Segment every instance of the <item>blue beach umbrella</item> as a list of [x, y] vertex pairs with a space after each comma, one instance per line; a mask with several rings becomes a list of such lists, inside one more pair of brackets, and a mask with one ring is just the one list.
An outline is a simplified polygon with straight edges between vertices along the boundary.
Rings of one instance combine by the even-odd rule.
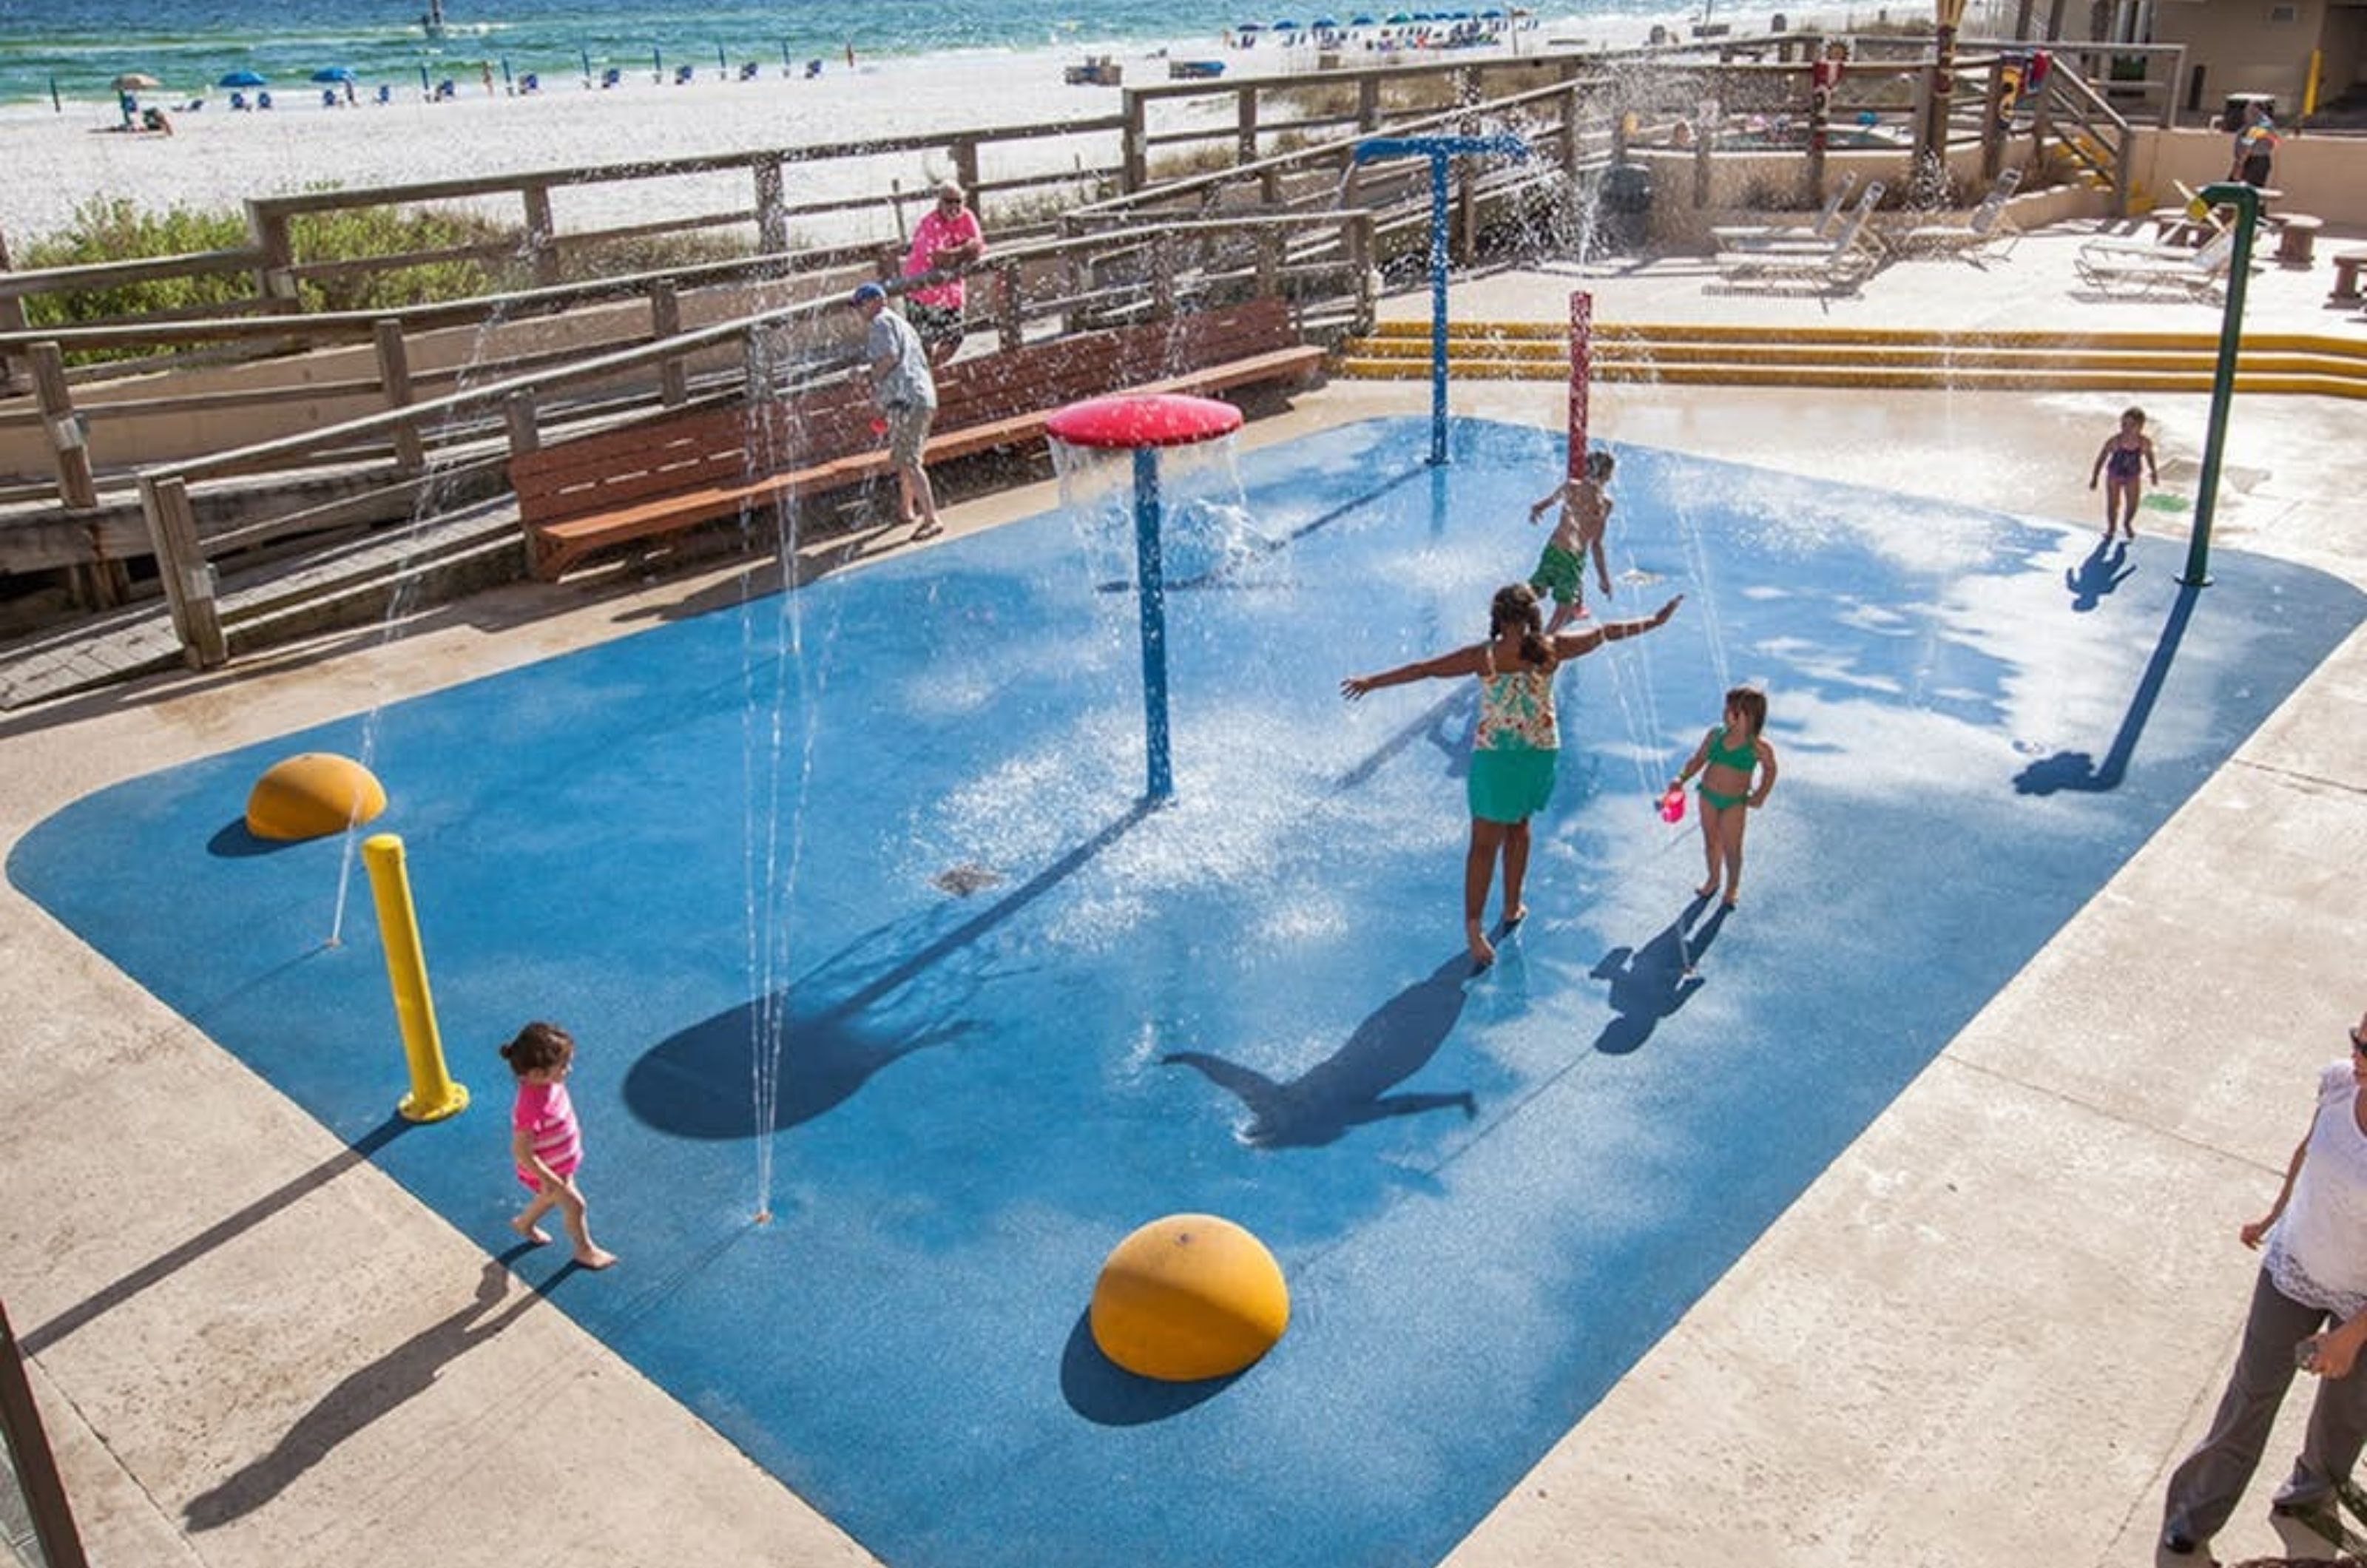
[[1368, 28], [1377, 25], [1376, 18], [1366, 14], [1360, 14], [1351, 17], [1350, 26], [1356, 28]]
[[356, 73], [348, 67], [334, 66], [317, 70], [311, 74], [311, 82], [323, 84], [350, 83], [357, 80]]
[[1319, 17], [1311, 24], [1314, 28], [1329, 30], [1335, 29], [1339, 27], [1339, 23], [1333, 18], [1327, 17]]
[[218, 80], [217, 86], [228, 88], [243, 88], [261, 87], [268, 85], [268, 78], [259, 73], [250, 69], [239, 69], [226, 73]]

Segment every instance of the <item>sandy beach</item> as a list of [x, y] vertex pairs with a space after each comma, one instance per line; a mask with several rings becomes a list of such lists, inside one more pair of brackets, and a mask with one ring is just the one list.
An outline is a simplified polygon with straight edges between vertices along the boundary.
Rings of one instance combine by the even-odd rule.
[[[639, 161], [1116, 115], [1120, 90], [1064, 85], [1061, 71], [1086, 51], [1069, 47], [825, 63], [820, 76], [787, 75], [776, 62], [752, 80], [722, 79], [710, 61], [689, 85], [655, 84], [648, 67], [627, 72], [616, 89], [587, 88], [573, 72], [522, 96], [465, 78], [450, 101], [425, 103], [415, 83], [395, 86], [390, 104], [323, 108], [317, 87], [297, 83], [277, 91], [271, 112], [233, 112], [226, 91], [210, 90], [203, 110], [174, 114], [175, 135], [119, 133], [112, 103], [0, 109], [0, 156], [16, 175], [0, 188], [0, 231], [20, 255], [27, 240], [64, 229], [77, 208], [96, 198], [127, 198], [143, 208], [233, 209], [249, 197]], [[748, 200], [737, 179], [555, 192], [555, 215], [561, 230], [715, 211]], [[1165, 82], [1167, 57], [1223, 59], [1228, 81], [1246, 75], [1315, 74], [1311, 47], [1225, 51], [1217, 39], [1109, 51], [1133, 85]], [[950, 158], [909, 152], [868, 168], [846, 163], [799, 173], [792, 202], [889, 186], [915, 191], [951, 173]], [[1083, 143], [1057, 138], [1004, 145], [987, 153], [986, 181], [1111, 160], [1105, 136], [1090, 157]], [[1523, 52], [1574, 36], [1598, 48], [1642, 41], [1652, 24], [1648, 17], [1546, 24], [1521, 36]], [[894, 237], [894, 214], [883, 204], [874, 235], [831, 234], [832, 240]], [[1503, 58], [1511, 50], [1457, 51], [1455, 58]], [[1206, 112], [1229, 118], [1230, 100], [1211, 97]]]

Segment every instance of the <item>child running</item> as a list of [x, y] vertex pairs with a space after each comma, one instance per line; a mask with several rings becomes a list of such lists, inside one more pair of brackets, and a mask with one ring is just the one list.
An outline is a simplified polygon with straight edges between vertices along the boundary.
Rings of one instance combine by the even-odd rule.
[[518, 1081], [514, 1110], [512, 1152], [518, 1179], [535, 1196], [509, 1224], [523, 1239], [538, 1246], [552, 1240], [538, 1223], [554, 1206], [561, 1209], [576, 1263], [590, 1269], [604, 1269], [617, 1261], [615, 1256], [595, 1245], [588, 1230], [587, 1205], [572, 1177], [582, 1162], [582, 1134], [564, 1081], [571, 1068], [574, 1044], [570, 1033], [553, 1023], [531, 1022], [500, 1050]]
[[1545, 631], [1549, 637], [1587, 613], [1583, 600], [1585, 558], [1591, 554], [1602, 592], [1607, 599], [1613, 591], [1603, 543], [1613, 502], [1605, 490], [1615, 464], [1609, 452], [1598, 449], [1588, 452], [1581, 475], [1569, 479], [1531, 508], [1529, 520], [1533, 525], [1548, 508], [1560, 504], [1559, 520], [1527, 582], [1541, 596], [1550, 592], [1557, 605]]
[[1372, 690], [1429, 678], [1477, 677], [1482, 684], [1467, 786], [1472, 825], [1465, 876], [1465, 933], [1475, 968], [1491, 965], [1496, 953], [1483, 927], [1483, 913], [1497, 859], [1501, 858], [1504, 874], [1501, 930], [1517, 926], [1527, 913], [1523, 891], [1531, 846], [1530, 817], [1549, 798], [1555, 781], [1559, 736], [1552, 684], [1560, 663], [1592, 652], [1603, 643], [1636, 637], [1666, 624], [1682, 599], [1672, 598], [1651, 616], [1553, 636], [1544, 632], [1537, 593], [1526, 583], [1515, 583], [1497, 591], [1490, 604], [1489, 640], [1437, 657], [1341, 682], [1343, 697], [1355, 702]]
[[[1748, 687], [1736, 687], [1726, 693], [1723, 725], [1710, 729], [1670, 786], [1679, 789], [1699, 772], [1700, 819], [1708, 875], [1695, 894], [1703, 899], [1717, 894], [1723, 878], [1725, 908], [1733, 908], [1738, 903], [1747, 813], [1762, 806], [1776, 781], [1777, 766], [1774, 750], [1762, 735], [1767, 708], [1764, 694]], [[1759, 780], [1753, 788], [1754, 769]]]
[[2135, 538], [2134, 524], [2141, 494], [2139, 477], [2141, 468], [2155, 485], [2159, 483], [2153, 444], [2145, 432], [2146, 415], [2142, 409], [2132, 406], [2123, 413], [2117, 432], [2101, 447], [2091, 468], [2090, 490], [2096, 489], [2100, 475], [2107, 480], [2105, 540], [2112, 539], [2117, 526], [2124, 527], [2129, 540]]

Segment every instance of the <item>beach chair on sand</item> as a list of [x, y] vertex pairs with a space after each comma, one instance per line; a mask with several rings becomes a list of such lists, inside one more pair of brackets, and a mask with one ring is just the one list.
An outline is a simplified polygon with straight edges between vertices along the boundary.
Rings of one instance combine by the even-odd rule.
[[2020, 167], [2004, 168], [1984, 198], [1961, 224], [1920, 225], [1895, 237], [1896, 247], [1904, 254], [1958, 256], [1976, 260], [1993, 246], [2001, 246], [2000, 254], [2010, 250], [2021, 233], [2005, 210], [2022, 178]]
[[2235, 235], [2232, 231], [2221, 233], [2197, 252], [2175, 246], [2157, 251], [2134, 251], [2105, 241], [2089, 242], [2074, 255], [2075, 267], [2081, 281], [2101, 293], [2127, 295], [2178, 294], [2201, 301], [2215, 298], [2225, 280], [2233, 256]]
[[1715, 227], [1709, 231], [1717, 249], [1741, 248], [1784, 241], [1828, 242], [1835, 235], [1842, 209], [1856, 182], [1855, 173], [1845, 171], [1812, 225], [1760, 225]]

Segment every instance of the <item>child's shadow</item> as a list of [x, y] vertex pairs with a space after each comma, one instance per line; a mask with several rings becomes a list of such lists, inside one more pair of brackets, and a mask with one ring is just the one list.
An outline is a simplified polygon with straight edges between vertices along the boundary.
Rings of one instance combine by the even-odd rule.
[[1694, 931], [1686, 931], [1709, 900], [1697, 896], [1679, 917], [1639, 949], [1614, 946], [1591, 973], [1591, 976], [1610, 981], [1609, 1002], [1615, 1015], [1594, 1043], [1594, 1050], [1606, 1055], [1626, 1055], [1643, 1046], [1660, 1021], [1674, 1014], [1704, 983], [1695, 967], [1716, 936], [1729, 911], [1723, 905]]
[[2076, 614], [2094, 610], [2102, 600], [2135, 571], [2135, 566], [2127, 566], [2128, 543], [2124, 539], [2115, 548], [2109, 540], [2100, 540], [2077, 569], [2065, 569], [2066, 590], [2073, 595], [2071, 608]]
[[1334, 1142], [1355, 1125], [1392, 1117], [1457, 1106], [1467, 1119], [1476, 1115], [1476, 1100], [1469, 1093], [1387, 1093], [1427, 1064], [1451, 1031], [1463, 1008], [1471, 963], [1460, 950], [1424, 979], [1400, 991], [1361, 1021], [1340, 1049], [1290, 1082], [1278, 1082], [1238, 1063], [1200, 1052], [1176, 1052], [1161, 1057], [1163, 1064], [1190, 1066], [1241, 1100], [1253, 1118], [1241, 1138], [1254, 1146], [1318, 1146]]

